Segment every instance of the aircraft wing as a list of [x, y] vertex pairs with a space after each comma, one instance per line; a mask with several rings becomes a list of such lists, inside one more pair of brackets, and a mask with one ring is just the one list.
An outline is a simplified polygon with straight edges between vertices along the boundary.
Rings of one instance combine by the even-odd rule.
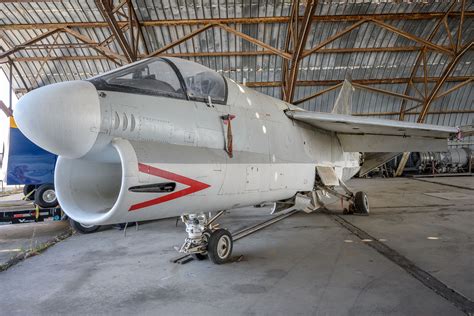
[[447, 150], [447, 139], [453, 137], [458, 133], [458, 128], [450, 127], [406, 122], [340, 114], [326, 113], [297, 110], [291, 110], [286, 112], [287, 116], [295, 120], [303, 122], [313, 126], [318, 129], [335, 132], [337, 135], [345, 152], [398, 152], [421, 151], [443, 151]]

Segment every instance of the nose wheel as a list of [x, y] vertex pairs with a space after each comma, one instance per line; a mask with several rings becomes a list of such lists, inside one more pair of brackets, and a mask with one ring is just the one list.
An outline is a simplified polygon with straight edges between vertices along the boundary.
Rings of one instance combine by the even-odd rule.
[[231, 233], [224, 229], [218, 228], [219, 224], [213, 224], [217, 218], [221, 216], [225, 211], [221, 211], [209, 220], [206, 214], [189, 214], [181, 216], [182, 221], [185, 223], [188, 236], [178, 252], [180, 252], [192, 255], [192, 257], [198, 260], [203, 260], [209, 258], [214, 264], [222, 264], [228, 262], [231, 257], [233, 246], [233, 239]]
[[232, 253], [233, 245], [233, 240], [230, 232], [224, 229], [218, 229], [212, 233], [209, 240], [207, 248], [209, 258], [213, 263], [218, 264], [222, 264], [227, 262], [230, 258]]

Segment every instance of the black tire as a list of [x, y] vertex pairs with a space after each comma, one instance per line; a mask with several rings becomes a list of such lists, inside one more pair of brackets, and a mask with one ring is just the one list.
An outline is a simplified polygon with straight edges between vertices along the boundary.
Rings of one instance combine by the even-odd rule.
[[101, 226], [99, 225], [84, 225], [71, 219], [70, 220], [70, 225], [78, 232], [82, 234], [88, 234], [96, 232]]
[[196, 253], [192, 254], [192, 256], [195, 260], [200, 261], [204, 260], [208, 258], [208, 255], [206, 254], [199, 253]]
[[52, 184], [42, 184], [36, 189], [35, 196], [34, 200], [36, 204], [42, 208], [54, 208], [58, 206], [58, 201], [55, 192], [54, 185]]
[[354, 205], [355, 209], [354, 210], [356, 214], [363, 215], [369, 215], [369, 206], [368, 197], [366, 193], [361, 191], [355, 193], [354, 200]]
[[232, 236], [227, 230], [223, 229], [218, 229], [212, 233], [209, 239], [208, 248], [208, 254], [209, 258], [213, 263], [218, 264], [222, 264], [228, 262], [232, 254], [233, 244]]
[[26, 200], [34, 200], [35, 196], [35, 193], [31, 194], [31, 192], [35, 190], [36, 187], [37, 186], [29, 184], [31, 185], [24, 185], [23, 189], [23, 193], [25, 197]]

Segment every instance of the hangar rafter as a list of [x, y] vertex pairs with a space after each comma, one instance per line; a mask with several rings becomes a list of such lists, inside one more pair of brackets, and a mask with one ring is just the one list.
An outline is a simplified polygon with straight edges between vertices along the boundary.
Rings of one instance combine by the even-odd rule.
[[[389, 2], [375, 6], [371, 4], [362, 6], [356, 3], [338, 3], [324, 2], [306, 1], [276, 2], [273, 9], [250, 8], [236, 6], [233, 10], [221, 6], [217, 12], [211, 4], [204, 3], [198, 9], [190, 5], [183, 7], [172, 1], [165, 5], [155, 2], [159, 8], [141, 6], [136, 0], [99, 0], [89, 3], [70, 3], [72, 10], [63, 10], [63, 4], [54, 2], [49, 6], [53, 11], [43, 12], [40, 5], [30, 12], [31, 17], [27, 20], [18, 15], [27, 5], [23, 3], [2, 4], [5, 8], [5, 23], [0, 25], [0, 44], [4, 51], [0, 63], [7, 76], [12, 72], [13, 88], [20, 95], [37, 86], [35, 76], [40, 85], [62, 80], [83, 79], [126, 63], [152, 56], [172, 56], [194, 60], [205, 64], [240, 82], [245, 78], [247, 85], [315, 111], [330, 101], [349, 68], [355, 73], [353, 81], [358, 88], [357, 94], [370, 93], [369, 100], [360, 111], [367, 114], [399, 112], [399, 116], [411, 115], [422, 106], [442, 77], [443, 71], [451, 56], [455, 56], [471, 39], [474, 13], [472, 4], [467, 1], [443, 3], [433, 6], [412, 6]], [[461, 65], [445, 78], [446, 90], [440, 89], [430, 103], [446, 102], [445, 96], [462, 94], [472, 86], [472, 71], [462, 59]], [[372, 105], [381, 97], [389, 97], [396, 106], [374, 110]], [[440, 110], [436, 105], [427, 111], [426, 116]], [[466, 110], [447, 107], [446, 112]], [[459, 105], [462, 99], [460, 95], [452, 102]], [[472, 55], [473, 48], [469, 47], [465, 54]], [[81, 19], [72, 12], [82, 12]], [[438, 31], [429, 36], [435, 26]], [[63, 12], [63, 18], [54, 12]], [[254, 45], [243, 46], [244, 41]], [[55, 42], [52, 35], [59, 34]]]

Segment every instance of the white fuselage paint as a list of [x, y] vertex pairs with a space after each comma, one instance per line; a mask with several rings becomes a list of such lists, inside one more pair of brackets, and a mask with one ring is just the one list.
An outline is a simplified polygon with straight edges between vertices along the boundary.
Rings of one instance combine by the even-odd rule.
[[[180, 215], [184, 213], [195, 213], [228, 209], [290, 198], [298, 192], [311, 191], [314, 186], [316, 164], [328, 164], [334, 167], [339, 177], [344, 180], [353, 176], [359, 169], [359, 153], [344, 153], [337, 138], [333, 133], [313, 128], [289, 119], [284, 112], [291, 105], [237, 84], [228, 79], [228, 100], [226, 105], [144, 95], [110, 91], [99, 91], [100, 125], [89, 128], [97, 138], [91, 150], [80, 158], [60, 156], [56, 167], [55, 182], [58, 199], [66, 213], [75, 220], [84, 224], [106, 224], [146, 220]], [[139, 172], [139, 163], [197, 181], [208, 186], [204, 189], [159, 203], [129, 211], [131, 206], [162, 197], [171, 193], [139, 193], [129, 191], [130, 187], [173, 181], [165, 177]], [[233, 139], [233, 158], [225, 152], [227, 127], [221, 117], [228, 114], [236, 116], [231, 122]], [[186, 190], [190, 186], [173, 180], [176, 184], [175, 192]]]

